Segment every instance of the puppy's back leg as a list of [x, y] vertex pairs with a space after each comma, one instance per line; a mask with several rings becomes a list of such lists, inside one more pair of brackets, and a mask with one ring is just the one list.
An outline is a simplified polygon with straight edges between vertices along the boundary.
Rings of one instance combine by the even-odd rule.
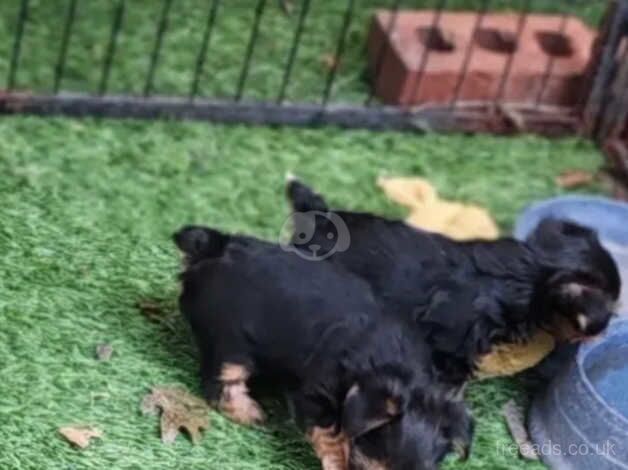
[[[321, 463], [322, 470], [347, 470], [349, 466], [350, 442], [345, 433], [340, 430], [339, 424], [335, 422], [337, 418], [337, 411], [325, 398], [307, 393], [293, 393], [289, 398], [298, 425], [306, 430], [306, 437], [312, 446]], [[304, 385], [304, 390], [311, 389], [311, 384]]]
[[247, 383], [252, 373], [252, 367], [244, 361], [225, 361], [221, 364], [216, 380], [219, 390], [216, 406], [223, 414], [235, 422], [246, 425], [252, 425], [264, 423], [265, 416], [261, 407], [255, 400], [250, 397]]
[[349, 441], [344, 433], [336, 431], [335, 426], [325, 427], [319, 427], [315, 426], [308, 430], [307, 437], [321, 463], [322, 470], [345, 470], [349, 468]]

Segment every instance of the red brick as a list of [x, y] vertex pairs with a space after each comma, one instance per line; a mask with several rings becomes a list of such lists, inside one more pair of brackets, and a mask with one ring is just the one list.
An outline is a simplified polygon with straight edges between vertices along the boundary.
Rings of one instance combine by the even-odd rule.
[[[529, 15], [520, 37], [516, 38], [519, 14], [486, 14], [473, 43], [471, 57], [466, 74], [459, 91], [460, 100], [492, 100], [496, 97], [507, 62], [514, 49], [512, 64], [502, 99], [509, 102], [535, 102], [542, 87], [548, 64], [552, 60], [552, 73], [546, 83], [541, 102], [547, 104], [570, 105], [577, 104], [595, 33], [575, 17], [568, 18], [563, 36], [558, 34], [562, 17], [550, 15]], [[434, 11], [399, 11], [392, 33], [388, 34], [392, 12], [378, 11], [375, 16], [369, 38], [368, 48], [370, 69], [374, 70], [383, 49], [380, 72], [375, 84], [376, 95], [386, 103], [404, 105], [427, 103], [447, 103], [452, 99], [461, 77], [468, 46], [472, 38], [477, 19], [477, 13], [442, 13], [437, 34], [428, 34], [434, 20]], [[426, 47], [430, 41], [423, 77], [418, 79]]]

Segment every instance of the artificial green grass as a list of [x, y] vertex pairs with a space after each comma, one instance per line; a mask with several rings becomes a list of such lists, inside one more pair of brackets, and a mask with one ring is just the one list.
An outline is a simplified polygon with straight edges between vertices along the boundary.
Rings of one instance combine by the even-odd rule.
[[[228, 99], [234, 96], [258, 0], [229, 0], [221, 1], [200, 85], [199, 96]], [[153, 94], [188, 96], [209, 8], [209, 0], [176, 0], [173, 4], [155, 77]], [[347, 0], [312, 0], [286, 99], [290, 101], [319, 101], [329, 69], [324, 65], [326, 57], [334, 57]], [[96, 0], [79, 0], [61, 90], [93, 93], [97, 92], [111, 27], [112, 16], [118, 1]], [[31, 0], [29, 18], [25, 26], [16, 87], [21, 90], [51, 92], [68, 2], [57, 0]], [[112, 64], [109, 88], [110, 93], [139, 95], [143, 93], [157, 26], [163, 2], [156, 0], [135, 0], [127, 2], [116, 55]], [[258, 99], [272, 101], [276, 99], [296, 26], [301, 1], [286, 0], [295, 7], [290, 15], [283, 13], [277, 0], [269, 0], [262, 19], [243, 98], [247, 100]], [[332, 101], [361, 102], [367, 97], [365, 46], [370, 20], [375, 9], [391, 7], [393, 0], [356, 0], [353, 15], [346, 38], [346, 46], [332, 92]], [[556, 13], [570, 12], [597, 26], [608, 0], [531, 0], [532, 11]], [[0, 1], [0, 84], [7, 77], [20, 0]], [[487, 3], [492, 11], [521, 11], [527, 0], [492, 0]], [[448, 0], [447, 9], [479, 11], [485, 0]], [[442, 0], [404, 0], [400, 4], [403, 9], [435, 8]]]
[[[178, 257], [169, 236], [180, 224], [196, 222], [276, 240], [288, 212], [282, 195], [284, 172], [292, 170], [325, 194], [333, 205], [401, 216], [402, 210], [388, 202], [375, 185], [377, 175], [422, 175], [432, 180], [444, 196], [485, 204], [505, 229], [511, 226], [518, 211], [531, 201], [561, 193], [552, 179], [566, 168], [594, 169], [601, 161], [592, 144], [574, 139], [551, 141], [533, 137], [508, 138], [375, 133], [329, 129], [306, 130], [211, 126], [203, 123], [187, 123], [4, 118], [0, 122], [0, 458], [1, 469], [157, 468], [252, 469], [317, 469], [317, 461], [283, 412], [274, 411], [270, 427], [254, 430], [236, 426], [212, 412], [210, 429], [196, 448], [184, 437], [169, 447], [159, 442], [157, 418], [140, 415], [139, 402], [152, 385], [180, 383], [199, 394], [195, 354], [185, 326], [176, 313]], [[478, 424], [473, 455], [465, 465], [450, 459], [444, 468], [483, 469], [539, 469], [541, 465], [525, 463], [507, 451], [510, 440], [499, 409], [509, 397], [524, 398], [515, 381], [496, 380], [472, 386], [469, 395]], [[92, 424], [105, 433], [86, 450], [75, 450], [57, 434], [57, 427], [73, 423]], [[140, 299], [161, 299], [170, 319], [164, 324], [147, 321], [135, 305]], [[95, 360], [95, 345], [109, 341], [115, 349], [111, 361], [104, 363]]]
[[[318, 467], [314, 456], [280, 408], [274, 405], [271, 426], [257, 431], [239, 427], [212, 413], [212, 426], [198, 447], [181, 437], [170, 447], [159, 442], [157, 419], [139, 415], [140, 398], [155, 384], [182, 383], [198, 394], [194, 353], [185, 325], [176, 312], [178, 258], [168, 236], [183, 223], [198, 222], [276, 240], [288, 213], [282, 194], [283, 174], [290, 169], [311, 183], [339, 206], [401, 216], [402, 210], [387, 201], [373, 183], [379, 174], [420, 175], [430, 178], [445, 196], [485, 204], [505, 229], [512, 224], [517, 212], [531, 200], [559, 193], [552, 178], [564, 168], [594, 168], [600, 161], [591, 145], [574, 139], [553, 142], [531, 137], [508, 139], [489, 137], [433, 136], [355, 131], [230, 128], [203, 124], [77, 121], [56, 119], [4, 118], [0, 122], [0, 419], [0, 468], [183, 468], [287, 470]], [[201, 97], [233, 98], [257, 0], [222, 1], [199, 90]], [[210, 3], [205, 0], [176, 0], [173, 6], [152, 91], [164, 95], [187, 95]], [[490, 469], [539, 468], [538, 464], [525, 464], [509, 453], [510, 440], [498, 410], [509, 397], [524, 398], [515, 381], [499, 380], [471, 387], [469, 394], [478, 423], [473, 458], [464, 465], [450, 459], [446, 468]], [[30, 0], [16, 88], [44, 93], [51, 90], [68, 1]], [[287, 98], [292, 101], [319, 100], [327, 72], [323, 58], [333, 55], [346, 2], [338, 0], [313, 0]], [[62, 90], [94, 93], [98, 87], [115, 1], [80, 0], [67, 60]], [[162, 2], [155, 0], [129, 0], [109, 83], [110, 92], [141, 95]], [[268, 0], [243, 99], [275, 99], [297, 19], [299, 2], [290, 16], [281, 12], [276, 1]], [[393, 4], [382, 0], [358, 0], [331, 99], [358, 103], [366, 98], [364, 42], [373, 9]], [[552, 12], [572, 11], [594, 26], [600, 19], [605, 0], [533, 0], [533, 10]], [[20, 1], [0, 1], [0, 84], [7, 73]], [[73, 423], [90, 424], [102, 429], [105, 437], [82, 452], [71, 447], [57, 433], [57, 427]], [[135, 305], [143, 299], [160, 299], [168, 316], [163, 323], [150, 323]], [[95, 361], [95, 345], [110, 341], [115, 351], [110, 363]], [[491, 9], [518, 10], [525, 1], [518, 0], [492, 0]], [[449, 0], [449, 8], [478, 10], [483, 0]], [[440, 1], [405, 0], [402, 8], [432, 8]]]

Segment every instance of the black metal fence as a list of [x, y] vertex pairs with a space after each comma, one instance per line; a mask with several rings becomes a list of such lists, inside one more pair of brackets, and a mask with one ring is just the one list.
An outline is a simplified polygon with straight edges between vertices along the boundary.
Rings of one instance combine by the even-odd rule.
[[[388, 9], [385, 34], [394, 35], [403, 11], [410, 9], [431, 9], [428, 43], [448, 40], [436, 34], [446, 11], [475, 11], [472, 37], [479, 33], [490, 12], [507, 12], [512, 16], [516, 41], [534, 12], [555, 14], [553, 37], [563, 37], [568, 24], [575, 17], [596, 28], [610, 4], [624, 5], [626, 1], [588, 0], [163, 0], [56, 0], [48, 2], [32, 0], [6, 0], [0, 3], [0, 74], [6, 73], [6, 90], [0, 93], [0, 112], [114, 117], [203, 119], [222, 122], [287, 125], [313, 125], [330, 124], [348, 127], [509, 132], [532, 131], [554, 134], [576, 131], [584, 108], [593, 121], [608, 107], [605, 83], [616, 56], [593, 62], [588, 71], [588, 88], [579, 88], [578, 102], [567, 105], [545, 104], [543, 99], [554, 78], [561, 51], [544, 58], [543, 72], [534, 98], [517, 102], [504, 94], [512, 79], [512, 66], [517, 47], [507, 51], [498, 79], [497, 91], [490, 97], [471, 101], [463, 97], [477, 51], [473, 41], [460, 45], [463, 60], [454, 80], [448, 85], [450, 98], [436, 102], [382, 103], [376, 85], [380, 80], [393, 49], [386, 43], [370, 49], [370, 62], [366, 50], [375, 10]], [[439, 44], [424, 48], [416, 59], [419, 66], [412, 87], [418, 89], [438, 80], [426, 72]], [[605, 42], [619, 42], [626, 32], [623, 7], [612, 9], [612, 37], [605, 37]], [[495, 40], [508, 42], [508, 38], [498, 36]], [[601, 48], [608, 56], [613, 51]]]

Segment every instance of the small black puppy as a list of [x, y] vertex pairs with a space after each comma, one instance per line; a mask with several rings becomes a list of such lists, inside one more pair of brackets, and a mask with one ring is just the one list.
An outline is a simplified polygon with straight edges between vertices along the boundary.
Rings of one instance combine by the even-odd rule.
[[404, 322], [389, 315], [382, 315], [367, 283], [334, 264], [308, 261], [275, 245], [248, 237], [227, 235], [205, 227], [185, 227], [173, 236], [185, 259], [180, 306], [194, 333], [201, 353], [203, 383], [209, 400], [228, 417], [243, 424], [260, 423], [264, 415], [259, 405], [248, 394], [249, 379], [256, 377], [268, 379], [289, 397], [298, 423], [303, 426], [325, 470], [360, 469], [435, 469], [439, 461], [454, 447], [467, 453], [472, 437], [472, 420], [460, 398], [459, 390], [437, 382], [434, 377], [428, 348]]
[[[492, 241], [458, 242], [441, 235], [416, 229], [401, 221], [391, 220], [365, 213], [330, 210], [323, 198], [297, 179], [287, 182], [287, 196], [295, 212], [292, 248], [309, 254], [314, 246], [318, 257], [341, 266], [367, 281], [382, 304], [384, 311], [412, 318], [434, 350], [434, 359], [440, 369], [445, 370], [450, 379], [464, 381], [472, 372], [479, 357], [490, 352], [492, 346], [498, 343], [524, 340], [539, 327], [551, 330], [556, 336], [574, 340], [599, 334], [607, 325], [612, 315], [611, 309], [620, 292], [620, 279], [616, 265], [593, 231], [572, 223], [550, 219], [543, 221], [525, 243], [509, 238]], [[347, 246], [343, 251], [334, 248], [340, 235]], [[334, 220], [344, 222], [339, 231]]]

